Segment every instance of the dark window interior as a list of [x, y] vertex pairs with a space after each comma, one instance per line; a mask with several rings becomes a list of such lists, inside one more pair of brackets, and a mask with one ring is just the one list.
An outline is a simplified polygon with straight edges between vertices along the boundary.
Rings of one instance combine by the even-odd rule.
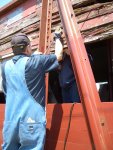
[[[112, 69], [112, 64], [111, 66], [109, 62], [110, 60], [110, 50], [111, 52], [109, 45], [108, 47], [109, 40], [107, 41], [102, 41], [95, 43], [93, 43], [86, 45], [87, 52], [90, 54], [91, 54], [93, 60], [91, 64], [92, 69], [94, 74], [94, 79], [95, 77], [96, 84], [100, 97], [101, 101], [103, 102], [107, 102], [112, 101], [113, 98], [109, 96], [112, 95], [112, 91], [111, 86], [110, 87], [111, 82], [109, 78], [109, 69], [113, 70]], [[49, 75], [49, 103], [62, 103], [62, 98], [61, 89], [59, 83], [58, 75], [58, 71], [52, 71]], [[111, 60], [112, 62], [112, 59]], [[113, 88], [113, 85], [112, 86]]]
[[58, 70], [54, 70], [56, 71], [51, 71], [49, 74], [49, 91], [48, 95], [49, 103], [62, 103], [62, 99], [61, 88], [59, 84]]
[[108, 65], [108, 51], [109, 53], [108, 47], [108, 43], [107, 41], [103, 41], [101, 42], [100, 42], [92, 44], [86, 46], [88, 53], [89, 51], [93, 58], [93, 63], [92, 67], [97, 87], [100, 97], [101, 101], [110, 101], [110, 96], [109, 98], [110, 92], [109, 82]]
[[105, 42], [100, 42], [98, 43], [97, 43], [89, 45], [86, 46], [88, 52], [92, 55], [93, 61], [92, 67], [94, 75], [96, 82], [104, 82], [108, 81], [108, 57], [107, 46], [106, 42], [104, 43]]
[[0, 104], [5, 104], [5, 97], [3, 93], [1, 91], [0, 93]]
[[111, 2], [113, 0], [95, 0], [96, 3], [102, 3]]

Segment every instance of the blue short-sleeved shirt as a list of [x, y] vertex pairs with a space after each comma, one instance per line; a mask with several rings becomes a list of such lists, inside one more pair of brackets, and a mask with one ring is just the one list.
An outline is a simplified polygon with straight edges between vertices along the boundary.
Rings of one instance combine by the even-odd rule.
[[[30, 93], [37, 102], [43, 106], [44, 106], [45, 102], [45, 73], [46, 73], [55, 69], [59, 66], [56, 56], [57, 55], [52, 54], [48, 55], [37, 55], [39, 54], [30, 56], [26, 64], [25, 69], [25, 77], [27, 86], [30, 92]], [[7, 86], [5, 80], [5, 75], [4, 71], [2, 71], [3, 83], [3, 87], [5, 94], [7, 91]], [[25, 57], [27, 56], [23, 54], [21, 55], [17, 55], [12, 58], [13, 62], [15, 63], [20, 59], [23, 57]], [[4, 70], [4, 67], [5, 63], [3, 63], [2, 70]]]
[[72, 66], [70, 58], [70, 56], [66, 55], [65, 56], [61, 66], [61, 70], [59, 72], [59, 76], [60, 86], [63, 88], [69, 87], [75, 80], [75, 78]]

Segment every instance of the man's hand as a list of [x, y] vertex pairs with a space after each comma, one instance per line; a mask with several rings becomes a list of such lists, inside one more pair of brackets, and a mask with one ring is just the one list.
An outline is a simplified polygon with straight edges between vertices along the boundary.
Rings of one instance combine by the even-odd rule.
[[61, 38], [63, 31], [62, 33], [62, 28], [58, 26], [55, 31], [54, 36], [55, 41], [57, 39], [62, 39], [62, 36]]

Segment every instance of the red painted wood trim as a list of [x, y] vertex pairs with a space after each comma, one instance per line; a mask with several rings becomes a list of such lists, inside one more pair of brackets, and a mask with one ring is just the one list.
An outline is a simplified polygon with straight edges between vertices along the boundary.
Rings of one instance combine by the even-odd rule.
[[21, 0], [12, 0], [14, 1], [10, 2], [6, 5], [0, 9], [0, 16], [4, 15], [4, 12], [6, 15], [6, 13], [19, 5], [25, 2], [26, 1], [28, 0], [23, 0], [25, 1]]

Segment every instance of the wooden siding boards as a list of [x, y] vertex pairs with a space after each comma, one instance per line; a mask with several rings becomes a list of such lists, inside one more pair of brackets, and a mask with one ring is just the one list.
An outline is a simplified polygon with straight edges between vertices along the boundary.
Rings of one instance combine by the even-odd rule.
[[[23, 3], [24, 4], [19, 5], [15, 10], [15, 8], [8, 13], [0, 17], [0, 55], [3, 56], [9, 53], [12, 53], [10, 42], [12, 35], [16, 33], [21, 32], [27, 33], [31, 40], [33, 49], [35, 49], [38, 47], [39, 31], [41, 12], [41, 1], [39, 0], [34, 0], [32, 1], [28, 0]], [[88, 43], [110, 38], [113, 36], [113, 30], [112, 32], [113, 24], [113, 2], [101, 3], [94, 4], [94, 0], [72, 0], [72, 2], [75, 14], [77, 17], [77, 19], [79, 26], [81, 32], [85, 43]], [[61, 25], [60, 17], [58, 11], [56, 1], [54, 1], [53, 6], [52, 27], [52, 33], [57, 25]], [[20, 12], [22, 16], [19, 18], [15, 18], [18, 20], [13, 22], [8, 24], [8, 18], [5, 23], [5, 18], [15, 11], [19, 10], [20, 8], [22, 12]]]

